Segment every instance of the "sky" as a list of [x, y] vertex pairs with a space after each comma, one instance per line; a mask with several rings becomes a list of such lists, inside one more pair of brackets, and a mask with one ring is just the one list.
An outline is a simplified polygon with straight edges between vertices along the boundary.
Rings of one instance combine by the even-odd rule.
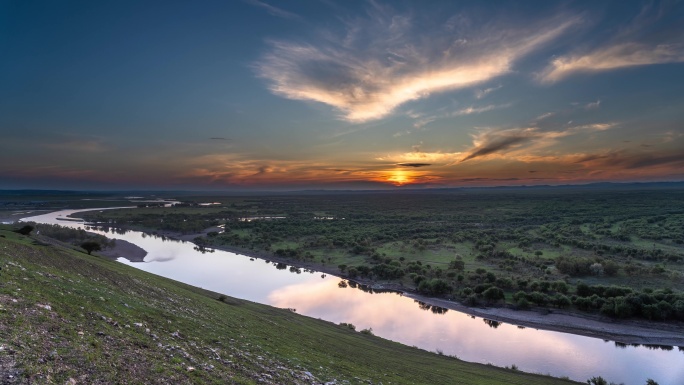
[[0, 0], [0, 188], [231, 190], [306, 189], [367, 189], [518, 185], [550, 185], [603, 182], [683, 181], [684, 177], [684, 1], [362, 1], [346, 0], [64, 1]]

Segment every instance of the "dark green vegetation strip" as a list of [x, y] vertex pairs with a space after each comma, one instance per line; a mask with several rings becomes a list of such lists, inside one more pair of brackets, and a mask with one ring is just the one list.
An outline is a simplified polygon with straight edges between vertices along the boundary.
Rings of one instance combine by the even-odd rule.
[[454, 358], [431, 353], [353, 331], [346, 327], [298, 315], [289, 311], [222, 296], [134, 269], [125, 265], [92, 256], [9, 231], [5, 225], [0, 232], [0, 368], [5, 383], [64, 383], [72, 379], [79, 383], [169, 383], [306, 384], [333, 381], [338, 384], [384, 383], [403, 384], [565, 384], [573, 382], [483, 365], [466, 363]]
[[[402, 193], [361, 193], [247, 197], [185, 197], [187, 203], [173, 208], [154, 207], [93, 213], [91, 219], [147, 230], [166, 230], [190, 233], [219, 224], [226, 224], [226, 233], [215, 232], [196, 239], [199, 245], [235, 248], [283, 258], [295, 264], [304, 263], [350, 278], [394, 283], [427, 295], [438, 295], [463, 301], [469, 305], [507, 303], [522, 309], [534, 305], [566, 308], [620, 318], [643, 318], [651, 320], [684, 320], [684, 199], [684, 189], [677, 187], [639, 190], [633, 187], [599, 188], [451, 190]], [[220, 202], [215, 206], [197, 206], [203, 202]]]

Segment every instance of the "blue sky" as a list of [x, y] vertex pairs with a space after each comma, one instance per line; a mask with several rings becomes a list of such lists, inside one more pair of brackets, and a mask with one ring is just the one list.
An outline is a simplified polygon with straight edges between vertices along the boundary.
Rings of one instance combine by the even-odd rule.
[[231, 1], [0, 1], [0, 47], [6, 60], [0, 61], [0, 188], [164, 188], [183, 189], [362, 188], [585, 183], [595, 181], [684, 180], [684, 4], [680, 1], [553, 2], [549, 1], [286, 1], [237, 0]]

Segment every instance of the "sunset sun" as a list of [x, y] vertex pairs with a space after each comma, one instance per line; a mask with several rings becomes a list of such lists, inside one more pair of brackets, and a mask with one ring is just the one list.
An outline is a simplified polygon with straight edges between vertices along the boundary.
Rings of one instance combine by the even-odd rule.
[[387, 176], [386, 181], [396, 186], [401, 186], [412, 183], [416, 180], [410, 173], [409, 171], [401, 170], [392, 170]]

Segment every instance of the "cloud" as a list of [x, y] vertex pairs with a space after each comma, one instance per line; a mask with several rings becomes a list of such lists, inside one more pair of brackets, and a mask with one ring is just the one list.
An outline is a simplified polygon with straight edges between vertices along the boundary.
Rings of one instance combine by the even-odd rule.
[[580, 131], [604, 131], [615, 127], [618, 123], [611, 122], [607, 123], [598, 123], [574, 126], [567, 128], [568, 133], [571, 134]]
[[481, 99], [485, 97], [490, 93], [502, 88], [502, 85], [497, 85], [499, 86], [483, 89], [479, 89], [475, 91], [475, 95], [476, 99]]
[[485, 134], [481, 139], [480, 137], [481, 144], [478, 145], [465, 157], [460, 161], [463, 162], [478, 157], [485, 156], [490, 154], [507, 150], [523, 142], [530, 140], [535, 135], [531, 129], [526, 129], [524, 130], [516, 130], [513, 132], [500, 132], [491, 134]]
[[223, 141], [227, 141], [230, 140], [224, 137], [212, 137], [208, 139], [213, 140], [218, 140]]
[[466, 156], [461, 159], [459, 163], [463, 162], [476, 158], [496, 154], [504, 154], [520, 147], [532, 145], [536, 148], [540, 148], [547, 147], [554, 143], [560, 138], [584, 132], [604, 131], [614, 127], [618, 124], [616, 123], [596, 123], [566, 127], [559, 130], [543, 130], [538, 127], [517, 128], [500, 130], [485, 130], [473, 136], [473, 148], [468, 151]]
[[583, 164], [593, 168], [601, 167], [604, 168], [613, 168], [630, 170], [633, 169], [650, 168], [663, 166], [684, 167], [684, 151], [671, 152], [662, 154], [646, 153], [632, 153], [625, 151], [611, 151], [611, 152], [595, 154], [589, 154], [577, 160], [576, 163]]
[[540, 115], [533, 119], [534, 122], [537, 122], [545, 120], [556, 115], [556, 113], [554, 112], [548, 112], [541, 115]]
[[543, 83], [554, 83], [574, 74], [598, 72], [630, 67], [670, 63], [684, 62], [684, 46], [681, 42], [684, 37], [684, 33], [681, 23], [681, 10], [676, 8], [676, 2], [652, 3], [642, 8], [641, 12], [621, 29], [611, 36], [603, 43], [585, 52], [561, 56], [554, 59], [537, 78]]
[[585, 105], [585, 109], [596, 109], [600, 107], [601, 101], [602, 100], [598, 100], [595, 102], [591, 102]]
[[557, 37], [578, 21], [561, 15], [521, 27], [492, 26], [488, 24], [477, 30], [449, 32], [445, 24], [394, 13], [384, 7], [376, 7], [370, 11], [368, 19], [348, 22], [342, 37], [325, 30], [316, 34], [320, 40], [305, 42], [278, 40], [269, 41], [271, 48], [254, 67], [258, 75], [267, 80], [272, 93], [289, 99], [318, 102], [334, 107], [342, 120], [358, 123], [387, 117], [399, 106], [407, 102], [428, 97], [432, 94], [475, 86], [510, 72], [514, 62]]
[[96, 153], [100, 153], [108, 151], [110, 149], [105, 140], [95, 137], [78, 137], [71, 135], [66, 135], [61, 138], [57, 138], [48, 142], [42, 144], [43, 147], [60, 151], [71, 152]]
[[261, 1], [257, 0], [243, 0], [244, 2], [254, 6], [259, 7], [266, 10], [270, 15], [286, 19], [298, 20], [302, 18], [296, 14], [271, 5]]
[[376, 158], [376, 160], [385, 162], [386, 161], [394, 162], [400, 165], [421, 164], [432, 165], [435, 163], [449, 164], [462, 157], [462, 152], [430, 152], [414, 151], [405, 153], [391, 154]]
[[427, 163], [399, 163], [396, 165], [406, 167], [412, 167], [416, 168], [423, 167], [431, 166], [433, 164]]
[[553, 83], [573, 74], [584, 72], [595, 72], [627, 67], [678, 62], [684, 62], [684, 46], [680, 44], [664, 44], [653, 46], [637, 43], [624, 43], [609, 47], [603, 47], [585, 55], [561, 57], [553, 60], [550, 65], [540, 76], [540, 80], [544, 83]]
[[[432, 115], [427, 116], [414, 113], [409, 114], [409, 116], [415, 119], [413, 127], [417, 129], [421, 129], [428, 124], [440, 119], [476, 114], [480, 114], [486, 112], [499, 109], [508, 108], [513, 104], [508, 103], [507, 104], [497, 105], [489, 105], [480, 107], [472, 106], [459, 109], [459, 110]], [[397, 133], [394, 137], [403, 135], [403, 133]]]
[[[413, 124], [413, 128], [420, 129], [433, 122], [439, 118], [439, 116], [429, 116], [425, 117], [421, 117], [415, 120]], [[400, 135], [402, 134], [398, 133], [394, 135], [397, 136], [402, 136]]]
[[456, 111], [452, 112], [449, 116], [460, 116], [473, 114], [477, 114], [498, 109], [507, 108], [511, 106], [509, 102], [508, 104], [498, 105], [491, 105], [480, 107], [476, 107], [472, 106]]

